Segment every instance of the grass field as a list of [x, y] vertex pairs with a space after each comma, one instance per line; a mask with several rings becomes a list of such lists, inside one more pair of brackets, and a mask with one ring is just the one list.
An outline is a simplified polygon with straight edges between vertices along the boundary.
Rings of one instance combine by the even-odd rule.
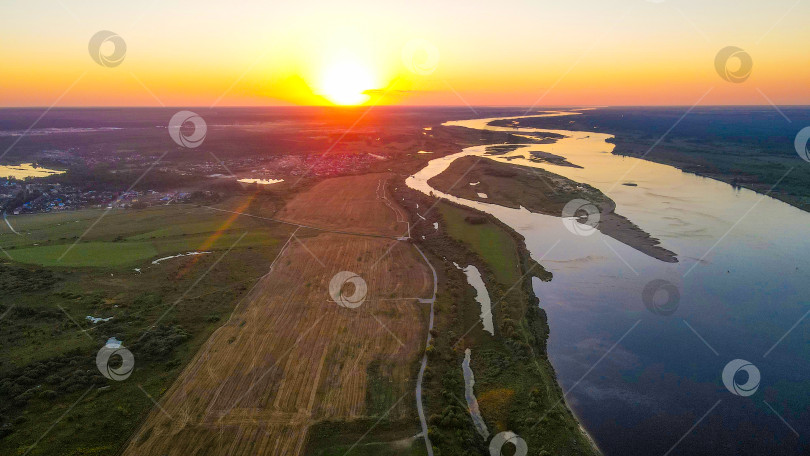
[[[4, 231], [0, 236], [0, 245], [14, 260], [0, 256], [0, 364], [0, 454], [61, 455], [115, 455], [154, 405], [151, 398], [159, 398], [211, 334], [229, 318], [235, 304], [267, 270], [294, 228], [192, 206], [167, 206], [142, 210], [110, 211], [57, 266], [49, 266], [98, 219], [101, 211], [94, 210], [9, 218], [22, 235]], [[135, 357], [135, 370], [129, 379], [119, 382], [105, 379], [95, 365], [95, 354], [111, 336], [123, 341]], [[153, 259], [200, 249], [212, 252], [208, 255], [175, 258], [152, 265]], [[85, 317], [114, 318], [94, 324]], [[245, 202], [236, 200], [232, 206], [242, 206]]]
[[481, 224], [472, 224], [466, 221], [466, 217], [476, 214], [471, 211], [444, 203], [440, 203], [438, 209], [445, 223], [449, 235], [467, 244], [475, 253], [479, 255], [492, 267], [498, 281], [508, 286], [515, 283], [520, 276], [519, 271], [519, 260], [513, 239], [499, 227], [488, 221]]
[[272, 223], [246, 217], [235, 217], [231, 214], [188, 205], [163, 206], [141, 210], [116, 210], [106, 213], [102, 210], [91, 210], [42, 215], [38, 221], [36, 216], [11, 217], [10, 222], [22, 235], [16, 235], [7, 230], [0, 235], [0, 245], [6, 252], [6, 257], [16, 262], [43, 266], [113, 268], [126, 266], [147, 267], [152, 259], [197, 250], [213, 250], [226, 249], [244, 234], [240, 242], [241, 247], [275, 245], [277, 240], [272, 232]]
[[151, 243], [145, 242], [112, 243], [108, 242], [89, 242], [78, 244], [69, 251], [70, 245], [52, 245], [18, 249], [14, 250], [13, 259], [18, 262], [35, 264], [45, 266], [71, 266], [112, 267], [132, 264], [156, 256], [158, 252]]
[[[426, 447], [422, 438], [417, 436], [412, 428], [403, 426], [401, 422], [375, 419], [364, 419], [348, 423], [342, 422], [327, 422], [313, 426], [307, 453], [314, 456], [344, 456], [348, 454], [354, 456], [375, 456], [379, 455], [394, 456], [423, 456], [427, 455]], [[373, 438], [361, 438], [365, 432], [373, 428]]]

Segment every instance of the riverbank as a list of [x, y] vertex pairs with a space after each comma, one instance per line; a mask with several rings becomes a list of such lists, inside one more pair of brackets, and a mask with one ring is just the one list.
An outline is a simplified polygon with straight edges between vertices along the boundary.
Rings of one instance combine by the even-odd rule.
[[[507, 155], [488, 155], [485, 147], [468, 147], [461, 153], [435, 159], [408, 181], [413, 189], [491, 214], [523, 235], [534, 258], [539, 260], [556, 275], [551, 283], [533, 283], [554, 332], [547, 347], [570, 407], [607, 455], [663, 454], [674, 450], [690, 454], [706, 454], [721, 448], [736, 454], [797, 454], [806, 446], [767, 410], [760, 414], [742, 404], [732, 403], [718, 381], [719, 366], [716, 356], [762, 360], [756, 364], [772, 378], [784, 379], [778, 385], [763, 378], [763, 390], [795, 405], [776, 408], [793, 427], [807, 429], [806, 400], [797, 373], [807, 365], [807, 348], [800, 337], [779, 339], [805, 312], [807, 258], [798, 221], [807, 219], [807, 213], [761, 194], [650, 161], [614, 155], [614, 136], [571, 124], [582, 116], [551, 118], [547, 115], [527, 117], [536, 127], [509, 128], [515, 135], [563, 131], [567, 137], [551, 145], [533, 145], [514, 149]], [[586, 237], [574, 235], [557, 218], [497, 204], [477, 180], [473, 199], [461, 198], [432, 187], [428, 182], [463, 156], [484, 157], [503, 163], [543, 169], [594, 187], [615, 201], [619, 211], [680, 255], [678, 264], [669, 264], [650, 257], [599, 232]], [[644, 297], [651, 284], [669, 282], [669, 309], [664, 312]], [[561, 156], [583, 168], [531, 162], [526, 155], [535, 149]], [[449, 128], [492, 129], [503, 132], [509, 127], [492, 126], [496, 119], [474, 119], [444, 124]], [[772, 350], [776, 342], [780, 359], [763, 360], [761, 355]], [[711, 339], [690, 336], [689, 330], [696, 334], [710, 332]], [[549, 121], [566, 130], [546, 130]], [[497, 120], [514, 125], [516, 117]], [[715, 415], [695, 426], [709, 411]], [[669, 137], [678, 138], [680, 131], [675, 129]], [[725, 403], [713, 412], [711, 404]], [[654, 141], [663, 135], [649, 132]]]
[[460, 198], [517, 209], [523, 207], [533, 212], [560, 217], [567, 203], [575, 199], [587, 200], [599, 209], [599, 220], [595, 227], [605, 234], [646, 254], [662, 261], [673, 263], [678, 261], [675, 253], [660, 246], [660, 241], [644, 231], [625, 217], [615, 213], [616, 203], [598, 190], [586, 184], [582, 184], [541, 169], [502, 163], [484, 157], [469, 156], [456, 159], [444, 172], [428, 180], [429, 185], [438, 190]]
[[[684, 118], [684, 107], [605, 108], [583, 111], [578, 116], [512, 119], [492, 122], [491, 125], [503, 127], [564, 129], [608, 133], [615, 136], [607, 141], [615, 145], [613, 154], [639, 158], [675, 167], [684, 171], [769, 195], [803, 210], [810, 211], [810, 168], [797, 155], [794, 145], [794, 138], [800, 127], [810, 124], [810, 110], [805, 107], [780, 107], [792, 122], [787, 122], [770, 107], [696, 107]], [[780, 185], [773, 186], [782, 177]]]
[[[446, 455], [467, 454], [471, 451], [487, 455], [489, 442], [477, 431], [464, 401], [465, 386], [462, 366], [466, 349], [471, 349], [470, 367], [475, 373], [475, 392], [481, 414], [491, 437], [501, 432], [512, 431], [526, 442], [531, 453], [595, 455], [600, 453], [581, 428], [567, 406], [546, 352], [549, 331], [547, 318], [532, 288], [532, 279], [551, 280], [551, 275], [531, 258], [520, 235], [493, 217], [475, 210], [437, 200], [400, 184], [394, 198], [412, 214], [412, 236], [428, 255], [444, 260], [436, 263], [439, 283], [433, 339], [427, 349], [428, 361], [425, 373], [423, 391], [431, 441], [438, 454]], [[484, 328], [481, 318], [481, 307], [475, 299], [476, 292], [453, 262], [463, 267], [474, 266], [479, 270], [492, 301], [494, 336]], [[497, 250], [487, 248], [494, 242], [499, 246]]]

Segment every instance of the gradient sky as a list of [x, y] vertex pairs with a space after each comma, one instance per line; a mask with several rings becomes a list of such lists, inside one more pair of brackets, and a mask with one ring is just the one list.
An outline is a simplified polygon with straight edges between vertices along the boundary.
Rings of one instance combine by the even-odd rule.
[[[384, 97], [372, 96], [370, 102], [427, 105], [656, 105], [769, 104], [810, 104], [810, 1], [764, 0], [568, 0], [564, 1], [502, 0], [495, 2], [447, 0], [373, 1], [265, 1], [163, 0], [137, 2], [118, 0], [6, 0], [0, 7], [0, 106], [42, 106], [157, 105], [178, 106], [311, 104], [330, 103], [329, 85], [362, 84], [368, 90], [389, 90]], [[722, 80], [715, 70], [714, 59], [719, 50], [732, 44], [749, 52], [754, 63], [750, 78], [739, 85]], [[122, 65], [108, 69], [93, 62], [88, 51], [88, 41], [99, 30], [112, 30], [127, 42], [127, 55]], [[438, 65], [431, 74], [414, 74], [403, 62], [403, 48], [413, 40], [426, 40], [439, 51]], [[359, 69], [356, 77], [337, 76], [330, 77], [341, 65]]]

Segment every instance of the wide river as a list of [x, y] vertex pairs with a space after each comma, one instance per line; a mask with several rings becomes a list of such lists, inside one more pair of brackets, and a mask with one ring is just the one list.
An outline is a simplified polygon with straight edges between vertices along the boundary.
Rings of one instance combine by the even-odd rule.
[[[796, 454], [810, 452], [810, 343], [810, 281], [810, 215], [778, 200], [661, 164], [612, 154], [611, 134], [489, 126], [496, 118], [446, 122], [450, 126], [517, 133], [556, 133], [566, 136], [552, 144], [533, 144], [491, 159], [512, 164], [537, 167], [598, 188], [617, 203], [617, 211], [662, 242], [662, 246], [676, 253], [680, 262], [673, 264], [657, 260], [598, 232], [586, 237], [568, 232], [560, 218], [455, 197], [431, 188], [426, 182], [459, 157], [487, 155], [484, 146], [470, 147], [456, 154], [435, 159], [406, 181], [410, 187], [492, 214], [524, 236], [532, 257], [555, 275], [551, 282], [534, 281], [534, 289], [548, 315], [550, 327], [549, 353], [568, 403], [600, 448], [608, 455], [717, 454], [729, 455]], [[562, 156], [583, 169], [507, 158], [528, 155], [528, 151], [543, 151]], [[660, 290], [646, 306], [641, 294], [646, 285], [665, 281], [673, 285], [679, 297]], [[577, 111], [544, 113], [539, 116], [577, 115]], [[797, 166], [810, 166], [797, 158]], [[730, 371], [724, 384], [723, 371]]]

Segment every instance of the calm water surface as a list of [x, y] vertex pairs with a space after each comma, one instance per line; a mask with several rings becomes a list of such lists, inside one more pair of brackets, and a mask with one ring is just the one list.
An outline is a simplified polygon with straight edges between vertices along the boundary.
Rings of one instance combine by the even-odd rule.
[[62, 174], [66, 171], [55, 170], [37, 166], [31, 163], [24, 163], [19, 165], [0, 165], [0, 178], [8, 178], [21, 179], [47, 177], [53, 175]]
[[[810, 215], [772, 198], [652, 162], [612, 154], [611, 134], [488, 126], [494, 118], [449, 122], [445, 125], [519, 133], [550, 132], [566, 136], [553, 144], [531, 145], [492, 159], [504, 162], [539, 167], [600, 189], [617, 203], [617, 210], [678, 255], [679, 264], [663, 263], [598, 232], [583, 238], [567, 231], [559, 218], [454, 197], [431, 188], [426, 182], [462, 155], [485, 155], [485, 147], [471, 147], [457, 154], [432, 160], [427, 167], [408, 179], [408, 186], [493, 214], [524, 236], [533, 257], [555, 274], [551, 283], [534, 282], [535, 291], [548, 314], [551, 331], [549, 353], [570, 407], [607, 455], [717, 454], [730, 455], [797, 454], [810, 452], [810, 318], [801, 320], [810, 310], [810, 246], [806, 229], [810, 228]], [[723, 384], [722, 371], [734, 359], [747, 360], [759, 370], [762, 379], [754, 395], [733, 395]], [[681, 298], [666, 313], [650, 311], [642, 300], [643, 287], [657, 278], [675, 285]], [[583, 169], [506, 158], [527, 155], [529, 151], [543, 151], [563, 156]], [[651, 308], [667, 300], [666, 292], [658, 292]], [[734, 378], [738, 384], [746, 384], [747, 374], [741, 371]], [[542, 116], [577, 114], [556, 111]]]

